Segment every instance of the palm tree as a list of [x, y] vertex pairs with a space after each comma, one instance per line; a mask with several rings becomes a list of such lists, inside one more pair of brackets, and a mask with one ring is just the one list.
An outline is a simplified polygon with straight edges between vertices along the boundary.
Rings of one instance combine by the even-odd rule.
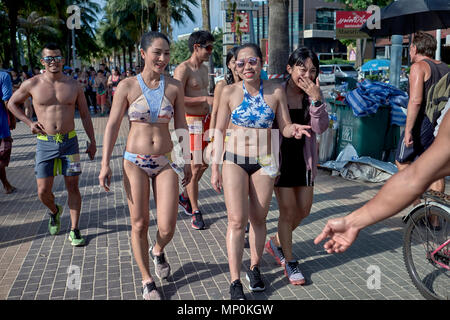
[[19, 62], [17, 50], [16, 34], [17, 30], [17, 21], [19, 9], [23, 6], [24, 2], [23, 0], [2, 0], [4, 3], [8, 14], [9, 28], [9, 33], [11, 53], [13, 62], [13, 65], [16, 70], [19, 70]]
[[269, 63], [268, 74], [283, 74], [285, 71], [286, 65], [289, 55], [289, 31], [287, 22], [288, 18], [289, 0], [269, 0], [269, 6], [270, 10], [269, 19], [269, 35], [268, 39], [269, 47], [269, 58], [268, 65]]
[[[209, 0], [201, 0], [202, 8], [202, 24], [203, 30], [211, 31], [210, 30], [210, 9], [209, 11], [210, 5]], [[214, 77], [213, 72], [214, 74], [214, 66], [212, 54], [209, 59], [208, 67], [209, 81], [209, 92], [211, 95], [214, 91], [215, 84]]]
[[34, 65], [33, 60], [33, 53], [31, 45], [31, 39], [33, 35], [40, 33], [46, 33], [56, 35], [59, 33], [57, 29], [54, 26], [61, 22], [54, 17], [50, 16], [40, 16], [36, 11], [32, 11], [26, 19], [20, 16], [18, 18], [18, 25], [19, 27], [17, 31], [22, 34], [26, 36], [27, 47], [28, 53], [28, 58], [31, 69], [33, 69]]

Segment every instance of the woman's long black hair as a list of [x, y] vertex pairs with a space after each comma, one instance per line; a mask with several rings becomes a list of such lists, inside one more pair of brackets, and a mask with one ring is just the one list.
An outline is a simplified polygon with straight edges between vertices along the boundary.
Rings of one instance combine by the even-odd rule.
[[235, 53], [239, 47], [237, 46], [235, 46], [228, 51], [226, 58], [226, 63], [227, 71], [224, 77], [225, 81], [226, 81], [227, 85], [235, 83], [234, 82], [234, 77], [231, 69], [229, 69], [228, 65], [231, 59], [234, 57]]

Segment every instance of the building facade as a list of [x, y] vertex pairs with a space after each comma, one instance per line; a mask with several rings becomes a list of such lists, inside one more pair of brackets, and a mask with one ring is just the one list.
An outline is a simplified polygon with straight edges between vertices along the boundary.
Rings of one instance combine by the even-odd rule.
[[[344, 5], [338, 1], [328, 2], [321, 0], [291, 0], [289, 3], [289, 48], [291, 52], [300, 46], [307, 46], [317, 53], [328, 53], [332, 52], [339, 53], [346, 53], [346, 47], [335, 38], [335, 10], [344, 10]], [[261, 39], [268, 39], [268, 30], [270, 10], [267, 0], [259, 3], [257, 9], [252, 14], [253, 34], [252, 36], [256, 43], [261, 43]]]

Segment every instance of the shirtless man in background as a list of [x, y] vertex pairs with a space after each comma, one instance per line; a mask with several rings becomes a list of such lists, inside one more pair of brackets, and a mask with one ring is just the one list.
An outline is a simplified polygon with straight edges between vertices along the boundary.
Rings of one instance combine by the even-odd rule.
[[[85, 241], [78, 228], [81, 206], [81, 197], [78, 185], [81, 167], [77, 135], [75, 129], [75, 108], [77, 107], [85, 130], [90, 141], [86, 152], [93, 161], [96, 151], [96, 144], [93, 127], [83, 90], [77, 81], [63, 74], [62, 70], [65, 62], [60, 48], [55, 44], [48, 44], [43, 47], [41, 62], [45, 67], [45, 73], [35, 76], [24, 82], [21, 86], [13, 95], [9, 101], [8, 108], [15, 116], [29, 126], [33, 134], [37, 134], [37, 141], [35, 171], [37, 182], [38, 195], [40, 200], [51, 212], [48, 226], [50, 234], [55, 235], [60, 231], [60, 217], [63, 211], [63, 207], [55, 203], [55, 198], [52, 192], [54, 177], [59, 173], [63, 174], [68, 195], [68, 203], [71, 219], [71, 230], [69, 236], [72, 246], [79, 246], [84, 245]], [[28, 97], [32, 97], [38, 121], [33, 122], [25, 115], [20, 106]]]
[[205, 134], [209, 128], [211, 107], [213, 103], [213, 96], [209, 96], [208, 91], [208, 69], [203, 63], [209, 60], [213, 50], [214, 37], [209, 31], [196, 31], [190, 35], [188, 43], [191, 54], [190, 58], [179, 65], [174, 72], [174, 78], [182, 82], [185, 93], [185, 99], [186, 121], [188, 126], [190, 138], [190, 147], [192, 158], [191, 162], [192, 176], [191, 181], [179, 197], [179, 204], [184, 210], [186, 214], [192, 216], [192, 227], [200, 231], [206, 227], [201, 213], [198, 206], [199, 182], [204, 172], [208, 167], [203, 158], [203, 152], [208, 144]]

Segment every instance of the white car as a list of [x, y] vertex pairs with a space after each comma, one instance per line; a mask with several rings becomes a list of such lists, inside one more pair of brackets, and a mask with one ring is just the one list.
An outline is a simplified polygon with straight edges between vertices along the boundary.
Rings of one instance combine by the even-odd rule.
[[334, 65], [320, 65], [319, 68], [319, 80], [320, 84], [336, 83], [335, 82], [335, 78]]
[[335, 76], [337, 77], [348, 78], [352, 78], [357, 79], [358, 77], [358, 73], [355, 68], [351, 65], [347, 65], [343, 64], [345, 65], [334, 65], [335, 67]]

